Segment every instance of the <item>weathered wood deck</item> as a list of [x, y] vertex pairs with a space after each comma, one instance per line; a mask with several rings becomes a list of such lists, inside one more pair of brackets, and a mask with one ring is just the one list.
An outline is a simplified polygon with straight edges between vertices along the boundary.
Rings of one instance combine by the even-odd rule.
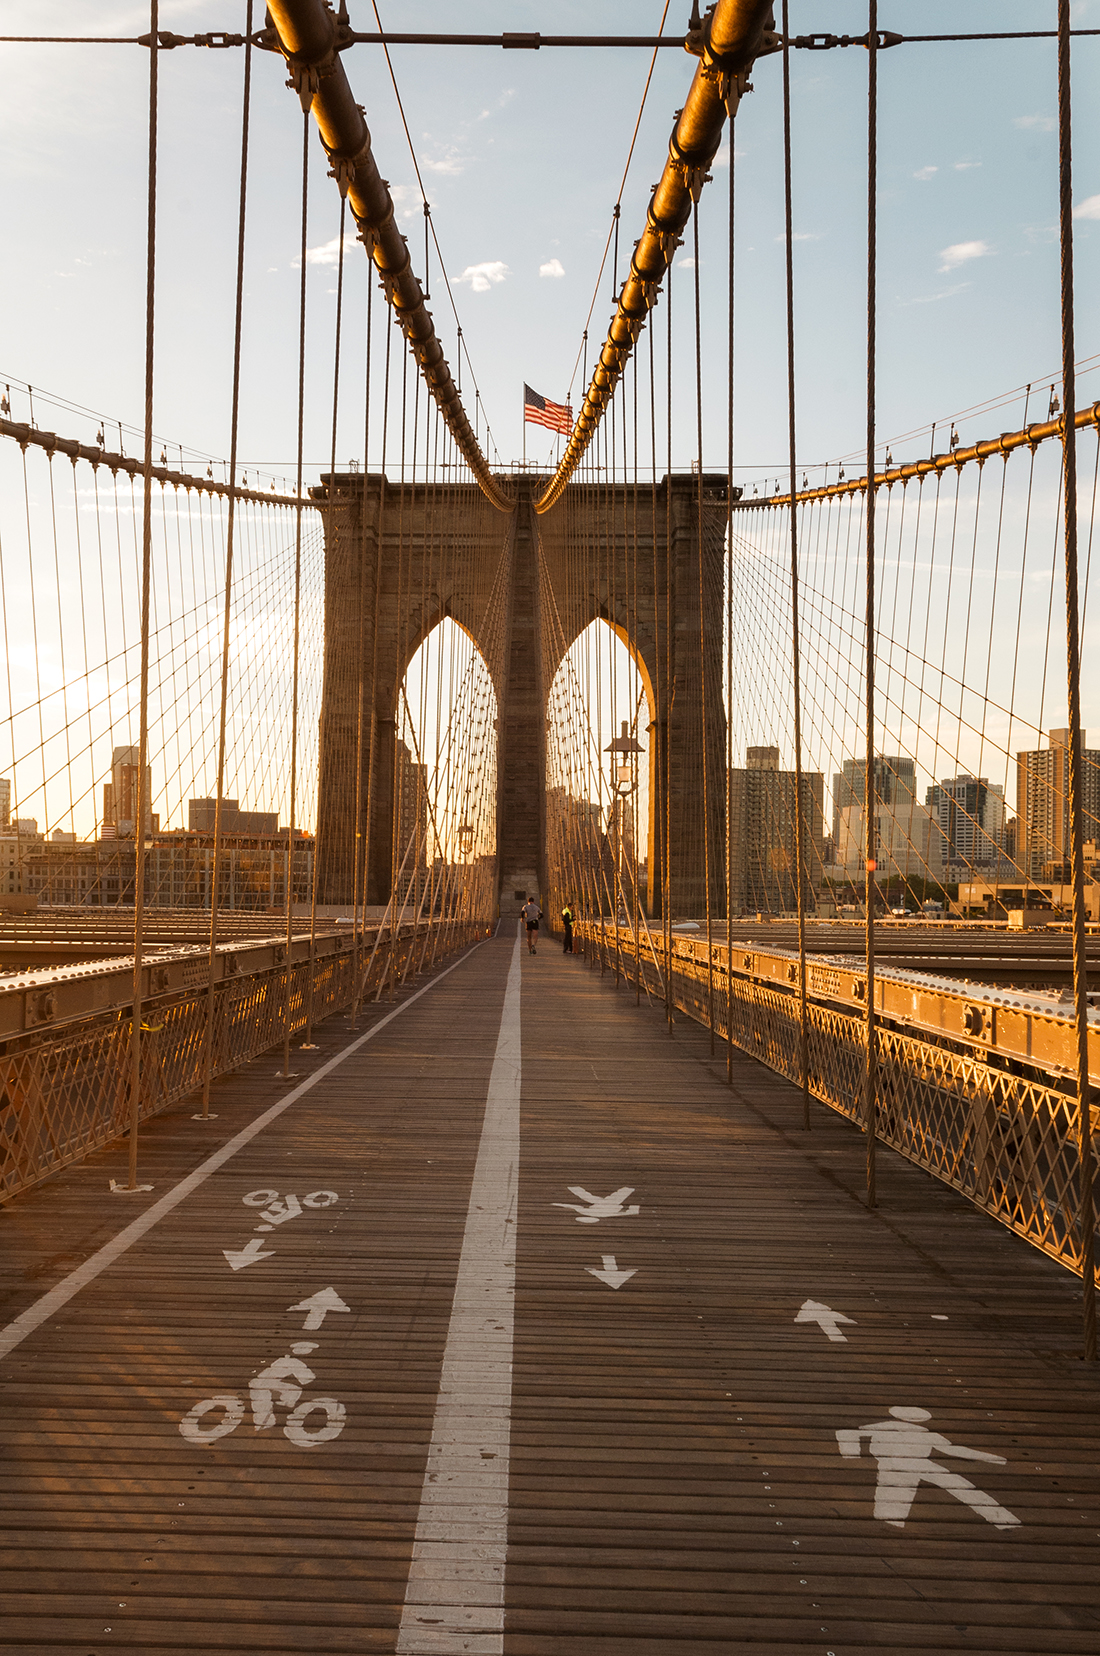
[[[803, 1134], [800, 1095], [749, 1060], [736, 1061], [732, 1091], [704, 1031], [681, 1023], [670, 1040], [662, 1017], [546, 940], [536, 959], [521, 958], [521, 1077], [515, 1070], [513, 936], [488, 941], [435, 981], [356, 1048], [343, 1019], [322, 1028], [308, 1086], [276, 1080], [277, 1058], [263, 1059], [214, 1088], [217, 1120], [203, 1125], [182, 1108], [148, 1125], [140, 1159], [149, 1194], [110, 1195], [108, 1178], [124, 1176], [125, 1146], [113, 1147], [15, 1201], [0, 1216], [2, 1322], [30, 1316], [0, 1341], [3, 1520], [0, 1649], [49, 1653], [505, 1652], [507, 1656], [678, 1656], [691, 1652], [1089, 1653], [1100, 1649], [1100, 1381], [1079, 1359], [1079, 1286], [1058, 1267], [891, 1153], [882, 1154], [877, 1212], [861, 1205], [863, 1138], [819, 1108]], [[959, 1474], [1019, 1522], [997, 1527], [951, 1488], [922, 1479], [906, 1512], [904, 1466], [840, 1454], [837, 1433], [893, 1420], [896, 1407], [929, 1412], [898, 1448], [916, 1471]], [[267, 1381], [275, 1422], [260, 1430], [249, 1380], [284, 1359]], [[235, 1149], [241, 1131], [289, 1094], [294, 1101]], [[571, 1187], [620, 1202], [597, 1221]], [[875, 1518], [876, 1473], [895, 1486], [894, 1506]], [[808, 1300], [851, 1321], [820, 1321], [795, 1321]], [[516, 1219], [512, 1111], [522, 1102]], [[942, 1442], [1003, 1458], [1003, 1463], [950, 1457]], [[155, 1219], [124, 1248], [124, 1229], [143, 1213]], [[194, 1441], [238, 1413], [239, 1425], [211, 1442]], [[347, 1310], [303, 1304], [329, 1288]]]

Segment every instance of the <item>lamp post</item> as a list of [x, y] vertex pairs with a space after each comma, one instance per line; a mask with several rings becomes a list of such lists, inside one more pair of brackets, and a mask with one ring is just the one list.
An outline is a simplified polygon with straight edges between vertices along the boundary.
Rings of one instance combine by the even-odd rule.
[[[618, 891], [616, 895], [616, 924], [619, 898], [625, 899], [622, 874], [623, 828], [623, 815], [627, 800], [638, 790], [637, 757], [643, 750], [642, 745], [629, 732], [629, 721], [623, 720], [621, 724], [621, 735], [608, 743], [604, 751], [611, 755], [610, 767], [611, 771], [610, 783], [613, 798], [619, 801], [619, 815], [617, 833], [617, 853]], [[637, 879], [636, 867], [632, 878]]]

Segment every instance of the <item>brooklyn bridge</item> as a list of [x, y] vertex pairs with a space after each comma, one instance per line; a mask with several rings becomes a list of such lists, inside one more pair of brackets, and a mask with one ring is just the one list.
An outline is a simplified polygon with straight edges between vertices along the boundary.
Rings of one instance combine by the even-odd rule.
[[[590, 1656], [740, 1652], [1090, 1652], [1100, 1636], [1095, 1137], [1100, 1105], [1100, 708], [1089, 592], [1100, 456], [1096, 5], [798, 0], [620, 7], [350, 6], [330, 0], [182, 0], [33, 8], [0, 0], [10, 111], [6, 364], [0, 371], [0, 583], [5, 667], [0, 745], [0, 1378], [5, 1402], [0, 1650]], [[493, 184], [461, 181], [476, 149]]]

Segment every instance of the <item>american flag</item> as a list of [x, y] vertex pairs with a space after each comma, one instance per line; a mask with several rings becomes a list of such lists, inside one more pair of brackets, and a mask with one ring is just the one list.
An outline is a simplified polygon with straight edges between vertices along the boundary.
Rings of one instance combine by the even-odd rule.
[[568, 436], [572, 433], [573, 420], [570, 406], [556, 403], [544, 397], [525, 384], [524, 389], [524, 423], [534, 423]]

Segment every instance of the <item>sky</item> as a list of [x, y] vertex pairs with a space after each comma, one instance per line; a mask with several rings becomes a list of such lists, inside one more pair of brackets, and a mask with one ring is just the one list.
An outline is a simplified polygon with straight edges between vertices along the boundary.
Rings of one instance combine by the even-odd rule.
[[[880, 55], [879, 216], [879, 431], [896, 455], [923, 452], [930, 426], [1020, 389], [1004, 407], [959, 423], [964, 439], [1017, 425], [1026, 383], [1053, 379], [1059, 359], [1054, 42], [900, 45]], [[394, 47], [392, 57], [422, 178], [496, 451], [506, 463], [523, 453], [522, 382], [555, 399], [581, 396], [576, 361], [649, 64], [647, 51]], [[134, 427], [142, 414], [147, 56], [140, 46], [0, 45], [5, 255], [0, 264], [0, 374]], [[181, 48], [161, 56], [156, 432], [204, 456], [228, 454], [242, 52]], [[866, 53], [849, 49], [793, 54], [792, 77], [798, 451], [807, 467], [858, 453], [863, 437]], [[255, 54], [240, 447], [243, 463], [285, 472], [294, 459], [300, 114], [278, 58]], [[736, 462], [745, 481], [782, 468], [785, 452], [781, 63], [759, 61], [736, 123]], [[409, 0], [402, 8], [379, 0], [383, 24], [411, 30], [657, 31], [664, 2]], [[1100, 37], [1075, 46], [1075, 183], [1079, 361], [1100, 353], [1100, 127], [1095, 119]], [[328, 466], [338, 196], [315, 144], [311, 169], [308, 460]], [[343, 58], [419, 267], [424, 263], [422, 199], [381, 50], [359, 45]], [[637, 234], [695, 63], [673, 49], [658, 57], [622, 202], [622, 260]], [[882, 0], [880, 26], [900, 32], [1054, 27], [1055, 0]], [[148, 25], [148, 7], [101, 0], [0, 0], [0, 30], [137, 34]], [[707, 359], [725, 360], [727, 142], [701, 201], [700, 281]], [[338, 456], [362, 457], [360, 398], [365, 259], [353, 246], [347, 272], [346, 352]], [[693, 448], [690, 248], [678, 253], [674, 464], [687, 465]], [[161, 26], [182, 33], [244, 26], [242, 0], [161, 0]], [[861, 32], [867, 11], [852, 0], [791, 0], [791, 31]], [[725, 376], [704, 373], [705, 463], [725, 463]], [[432, 252], [432, 306], [449, 361], [456, 363], [455, 325]], [[607, 326], [613, 289], [606, 270], [590, 324], [593, 341]], [[1075, 25], [1100, 27], [1100, 0], [1076, 0]], [[85, 436], [88, 422], [58, 413], [39, 422]], [[371, 5], [352, 0], [353, 26], [375, 27]]]
[[[582, 334], [591, 311], [589, 362], [613, 309], [613, 270], [599, 271], [652, 56], [648, 51], [394, 47], [391, 56], [413, 144], [411, 153], [382, 51], [364, 44], [343, 56], [419, 273], [424, 269], [422, 179], [443, 258], [429, 258], [430, 307], [452, 369], [457, 364], [455, 305], [468, 354], [461, 378], [471, 416], [491, 424], [490, 458], [507, 467], [523, 455], [522, 386], [580, 405]], [[964, 444], [1045, 416], [1060, 359], [1055, 42], [900, 44], [879, 55], [878, 433], [897, 462], [943, 448], [953, 421]], [[38, 425], [90, 442], [103, 419], [108, 446], [139, 454], [143, 402], [148, 56], [141, 46], [0, 44], [0, 185], [4, 239], [0, 270], [0, 374], [16, 419], [27, 418], [32, 384]], [[229, 455], [243, 52], [185, 47], [160, 55], [155, 436], [199, 472]], [[865, 425], [867, 54], [854, 48], [791, 54], [798, 471], [859, 470]], [[781, 61], [763, 58], [699, 203], [704, 465], [726, 467], [727, 216], [731, 163], [735, 181], [735, 467], [747, 490], [784, 474], [787, 443]], [[248, 477], [292, 475], [295, 455], [302, 117], [280, 58], [254, 53], [238, 454]], [[1074, 43], [1074, 186], [1079, 402], [1100, 397], [1100, 35]], [[658, 32], [665, 0], [510, 0], [378, 0], [384, 25], [427, 31]], [[313, 134], [308, 229], [306, 485], [329, 467], [339, 196]], [[696, 64], [673, 48], [658, 53], [622, 198], [620, 274], [637, 234]], [[1055, 27], [1055, 0], [880, 0], [879, 26], [904, 34]], [[148, 27], [148, 6], [100, 0], [0, 0], [0, 33], [136, 35]], [[337, 461], [361, 460], [366, 257], [348, 244]], [[673, 468], [685, 470], [695, 457], [693, 262], [684, 245], [673, 267]], [[160, 27], [184, 34], [244, 27], [244, 0], [161, 0]], [[791, 33], [862, 33], [867, 8], [854, 0], [790, 0]], [[48, 687], [65, 682], [64, 653], [38, 638], [13, 640], [15, 704], [28, 702], [33, 673]], [[1014, 691], [1024, 718], [1060, 723], [1046, 688], [1050, 633], [1040, 625], [1039, 666]], [[0, 471], [0, 526], [9, 563], [23, 506], [15, 447]], [[1032, 605], [1022, 566], [1013, 572], [1024, 620], [1052, 613], [1050, 562]], [[56, 571], [58, 634], [75, 586], [63, 552]], [[1100, 28], [1100, 0], [1074, 0], [1074, 25]], [[90, 802], [111, 743], [106, 724], [84, 789]], [[1018, 543], [1027, 500], [1011, 496], [1005, 519]], [[350, 0], [354, 27], [377, 27], [370, 0]], [[1087, 673], [1085, 724], [1100, 724], [1100, 694]], [[1057, 477], [1043, 483], [1043, 522], [1057, 513]], [[549, 439], [529, 427], [528, 458], [548, 457]], [[37, 549], [51, 505], [39, 479]], [[664, 352], [667, 294], [657, 312], [655, 338]], [[8, 602], [18, 614], [20, 571], [9, 577]], [[946, 762], [931, 751], [920, 763], [934, 777]], [[833, 769], [823, 737], [813, 763]], [[684, 0], [665, 31], [684, 30]], [[790, 747], [777, 703], [775, 739]], [[241, 759], [241, 793], [255, 765]]]

